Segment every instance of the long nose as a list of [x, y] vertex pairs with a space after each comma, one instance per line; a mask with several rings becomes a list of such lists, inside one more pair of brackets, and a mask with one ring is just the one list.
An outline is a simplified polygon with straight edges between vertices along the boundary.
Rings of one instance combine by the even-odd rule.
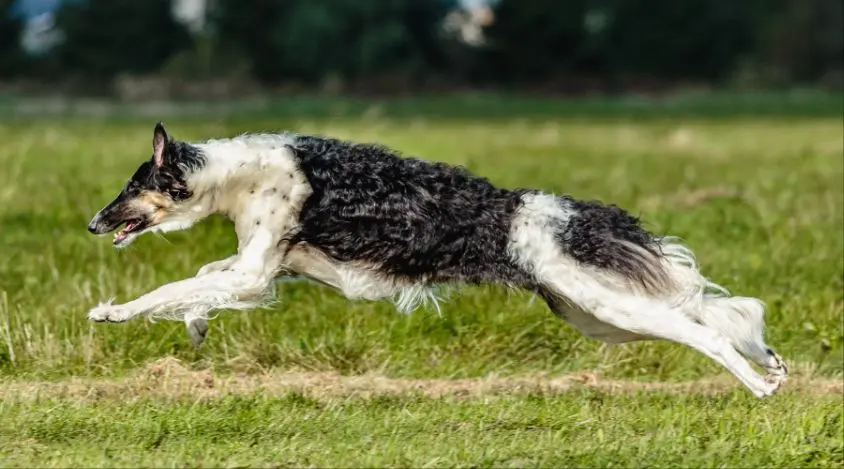
[[107, 232], [107, 228], [102, 222], [101, 212], [98, 212], [92, 219], [89, 223], [87, 227], [88, 231], [94, 234], [102, 234]]

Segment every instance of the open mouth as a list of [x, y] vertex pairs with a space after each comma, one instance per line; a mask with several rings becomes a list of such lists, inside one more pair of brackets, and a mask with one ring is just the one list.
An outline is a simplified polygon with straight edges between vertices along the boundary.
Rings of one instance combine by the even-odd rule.
[[140, 219], [130, 219], [125, 222], [125, 226], [116, 233], [114, 237], [113, 244], [118, 245], [124, 242], [128, 238], [130, 234], [138, 232], [144, 229], [147, 225]]

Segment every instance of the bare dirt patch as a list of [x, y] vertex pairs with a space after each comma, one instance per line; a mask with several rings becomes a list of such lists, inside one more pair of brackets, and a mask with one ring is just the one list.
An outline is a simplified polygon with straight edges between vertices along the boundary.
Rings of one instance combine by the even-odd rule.
[[[45, 398], [76, 399], [132, 399], [136, 398], [191, 399], [209, 399], [232, 395], [249, 395], [260, 394], [270, 396], [296, 392], [315, 398], [364, 397], [387, 395], [420, 395], [428, 397], [472, 397], [533, 394], [550, 395], [585, 389], [593, 389], [614, 393], [658, 392], [675, 393], [716, 394], [741, 388], [735, 379], [727, 375], [709, 379], [680, 382], [651, 382], [605, 379], [596, 373], [588, 372], [561, 376], [539, 375], [458, 379], [402, 379], [373, 375], [345, 376], [330, 372], [276, 372], [261, 374], [234, 374], [218, 375], [209, 370], [197, 371], [188, 369], [175, 359], [167, 358], [149, 364], [130, 377], [118, 379], [73, 378], [57, 382], [41, 381], [10, 381], [0, 384], [0, 399], [7, 400]], [[844, 391], [844, 379], [795, 376], [786, 382], [780, 392], [813, 395], [841, 395]]]

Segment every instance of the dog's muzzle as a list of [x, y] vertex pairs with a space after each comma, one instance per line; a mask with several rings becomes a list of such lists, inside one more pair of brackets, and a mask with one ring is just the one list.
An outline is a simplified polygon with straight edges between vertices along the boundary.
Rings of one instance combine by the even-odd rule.
[[101, 213], [97, 213], [88, 224], [87, 228], [89, 232], [98, 235], [104, 234], [111, 231], [115, 228], [108, 223], [104, 221]]

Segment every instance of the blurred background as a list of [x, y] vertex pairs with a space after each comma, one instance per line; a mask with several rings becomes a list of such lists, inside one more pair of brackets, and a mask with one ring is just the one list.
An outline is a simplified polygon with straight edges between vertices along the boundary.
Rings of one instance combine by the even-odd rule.
[[571, 95], [668, 92], [680, 89], [728, 89], [751, 90], [805, 87], [841, 91], [844, 80], [843, 0], [269, 0], [0, 0], [0, 84], [7, 93], [60, 93], [116, 97], [127, 101], [154, 98], [220, 99], [272, 93], [302, 93], [379, 95], [476, 90], [503, 90]]

